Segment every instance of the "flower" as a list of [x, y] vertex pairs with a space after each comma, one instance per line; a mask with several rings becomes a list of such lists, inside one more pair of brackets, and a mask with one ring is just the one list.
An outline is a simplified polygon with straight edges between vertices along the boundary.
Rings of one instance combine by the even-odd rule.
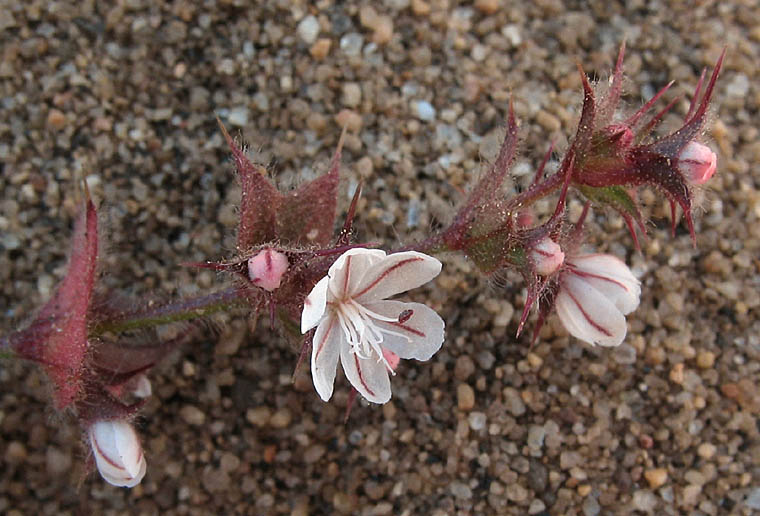
[[717, 158], [715, 153], [708, 147], [695, 141], [690, 141], [682, 150], [678, 156], [678, 169], [690, 184], [703, 184], [711, 178], [715, 172], [717, 167]]
[[133, 487], [140, 483], [146, 472], [146, 463], [139, 440], [133, 427], [124, 420], [100, 420], [91, 425], [89, 429], [89, 437], [98, 470], [103, 478], [110, 484], [120, 487]]
[[556, 296], [555, 305], [560, 320], [569, 333], [581, 340], [594, 344], [605, 346], [617, 346], [624, 340], [627, 330], [625, 316], [638, 308], [641, 289], [640, 284], [625, 263], [616, 257], [606, 254], [585, 254], [568, 257], [559, 276], [559, 289]]
[[539, 240], [530, 252], [530, 255], [533, 261], [536, 273], [542, 276], [548, 276], [554, 273], [563, 263], [565, 255], [558, 244], [548, 237]]
[[252, 283], [270, 292], [279, 287], [283, 276], [288, 269], [289, 263], [286, 255], [278, 251], [270, 249], [265, 249], [248, 260], [248, 269], [249, 277]]
[[393, 373], [398, 358], [426, 361], [441, 348], [444, 336], [444, 322], [435, 311], [423, 304], [394, 301], [386, 298], [422, 285], [438, 275], [442, 266], [437, 259], [418, 252], [403, 252], [387, 255], [383, 250], [354, 248], [341, 255], [331, 266], [327, 275], [318, 282], [305, 300], [300, 329], [304, 333], [315, 327], [311, 360], [312, 377], [317, 392], [324, 401], [328, 401], [332, 394], [338, 360], [353, 387], [369, 401], [375, 403], [386, 403], [391, 397], [389, 371]]

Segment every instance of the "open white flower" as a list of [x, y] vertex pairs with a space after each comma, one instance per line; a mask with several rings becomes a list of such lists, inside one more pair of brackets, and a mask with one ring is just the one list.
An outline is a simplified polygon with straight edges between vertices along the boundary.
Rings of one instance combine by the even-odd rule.
[[146, 463], [138, 437], [133, 427], [127, 422], [123, 420], [100, 420], [91, 425], [88, 433], [96, 465], [102, 477], [110, 484], [120, 487], [133, 487], [140, 483], [146, 472]]
[[346, 376], [355, 389], [370, 402], [385, 403], [391, 398], [389, 373], [396, 367], [389, 360], [394, 354], [403, 359], [429, 360], [440, 348], [444, 337], [444, 323], [437, 313], [424, 304], [393, 301], [386, 298], [417, 287], [429, 281], [439, 274], [442, 265], [437, 259], [418, 252], [402, 252], [388, 255], [382, 250], [354, 248], [341, 255], [330, 268], [327, 276], [318, 282], [305, 300], [300, 329], [304, 333], [315, 327], [311, 360], [312, 377], [317, 392], [324, 401], [328, 401], [332, 395], [337, 366], [339, 359]]
[[555, 300], [555, 305], [559, 318], [568, 332], [579, 339], [589, 343], [605, 346], [617, 346], [624, 340], [627, 330], [625, 316], [638, 308], [641, 289], [638, 281], [624, 262], [614, 256], [606, 254], [586, 254], [567, 257], [559, 278], [560, 287]]

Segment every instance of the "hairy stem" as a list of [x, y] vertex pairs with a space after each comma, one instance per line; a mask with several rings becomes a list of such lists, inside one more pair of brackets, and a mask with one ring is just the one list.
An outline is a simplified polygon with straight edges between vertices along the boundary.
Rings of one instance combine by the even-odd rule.
[[234, 287], [215, 293], [154, 306], [149, 306], [138, 310], [125, 312], [116, 316], [97, 321], [90, 330], [90, 336], [97, 336], [107, 332], [120, 332], [138, 329], [142, 329], [169, 323], [184, 321], [206, 316], [245, 303], [244, 295], [240, 288]]

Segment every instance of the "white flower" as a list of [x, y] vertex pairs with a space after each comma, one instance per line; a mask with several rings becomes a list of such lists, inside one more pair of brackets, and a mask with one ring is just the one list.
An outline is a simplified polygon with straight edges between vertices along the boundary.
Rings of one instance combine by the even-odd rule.
[[112, 485], [122, 487], [133, 487], [140, 483], [146, 472], [146, 463], [138, 437], [133, 427], [124, 420], [100, 420], [89, 427], [89, 437], [98, 470], [103, 478]]
[[565, 262], [565, 267], [561, 270], [559, 280], [560, 287], [555, 300], [555, 305], [559, 318], [568, 332], [579, 339], [589, 343], [605, 346], [617, 346], [624, 340], [627, 330], [625, 316], [638, 308], [641, 289], [639, 281], [635, 278], [626, 264], [616, 257], [606, 254], [587, 254], [568, 257]]
[[444, 322], [435, 311], [420, 303], [407, 303], [385, 299], [391, 296], [417, 287], [429, 281], [439, 274], [442, 265], [437, 259], [418, 252], [403, 252], [387, 255], [381, 250], [354, 248], [341, 255], [330, 268], [327, 276], [317, 283], [305, 301], [300, 330], [305, 333], [316, 326], [311, 357], [311, 368], [314, 385], [321, 398], [327, 402], [332, 395], [337, 366], [339, 359], [346, 376], [355, 389], [370, 402], [385, 403], [391, 398], [389, 373], [396, 366], [392, 362], [394, 354], [403, 359], [429, 360], [440, 348], [444, 337]]

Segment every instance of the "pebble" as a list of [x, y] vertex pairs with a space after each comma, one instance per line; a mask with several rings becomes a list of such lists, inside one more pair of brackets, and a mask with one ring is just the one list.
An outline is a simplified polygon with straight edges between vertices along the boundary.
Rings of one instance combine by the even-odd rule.
[[48, 473], [52, 476], [56, 476], [61, 475], [70, 469], [72, 465], [72, 456], [55, 447], [48, 447], [46, 451], [46, 468]]
[[344, 84], [342, 88], [342, 101], [344, 105], [348, 107], [353, 108], [357, 107], [361, 103], [362, 94], [361, 89], [359, 84], [354, 82], [350, 82]]
[[57, 109], [50, 109], [48, 113], [47, 120], [47, 125], [53, 129], [58, 130], [62, 129], [66, 124], [66, 117], [63, 112]]
[[472, 491], [469, 486], [463, 483], [458, 481], [451, 482], [450, 489], [451, 493], [457, 498], [464, 499], [468, 499], [472, 498]]
[[199, 426], [204, 424], [206, 419], [205, 413], [198, 408], [194, 406], [190, 405], [184, 405], [180, 410], [180, 417], [187, 423], [194, 426]]
[[416, 101], [412, 101], [411, 106], [412, 113], [418, 118], [423, 121], [431, 121], [435, 119], [436, 115], [436, 111], [430, 102], [422, 100], [418, 100]]
[[633, 493], [632, 504], [636, 510], [651, 514], [657, 506], [657, 498], [655, 494], [648, 490], [638, 490]]
[[688, 485], [683, 488], [680, 499], [680, 506], [684, 507], [688, 507], [696, 505], [699, 496], [702, 490], [702, 486], [698, 485]]
[[460, 383], [457, 388], [457, 402], [459, 410], [466, 411], [472, 410], [475, 404], [475, 394], [473, 388], [469, 385], [465, 383]]
[[529, 492], [523, 486], [518, 483], [512, 483], [506, 487], [506, 495], [509, 500], [516, 503], [520, 503], [527, 500]]
[[340, 40], [340, 48], [343, 53], [348, 56], [354, 57], [358, 56], [361, 52], [364, 40], [360, 33], [350, 33], [343, 36]]
[[249, 109], [245, 106], [238, 106], [231, 109], [227, 118], [229, 123], [234, 126], [239, 127], [243, 127], [247, 126], [249, 118]]
[[544, 427], [539, 425], [531, 425], [528, 432], [527, 443], [528, 447], [534, 450], [539, 450], [543, 447], [544, 439], [546, 435], [546, 431]]
[[470, 428], [474, 431], [478, 431], [483, 430], [486, 426], [487, 418], [485, 414], [481, 412], [471, 412], [468, 417]]
[[342, 109], [334, 118], [339, 127], [345, 127], [349, 132], [358, 133], [362, 126], [362, 118], [360, 114], [353, 110], [347, 109]]
[[454, 375], [456, 379], [463, 382], [467, 380], [475, 371], [475, 365], [472, 359], [469, 355], [462, 355], [457, 358], [454, 369]]
[[746, 506], [752, 509], [760, 511], [760, 487], [756, 487], [750, 491], [745, 502]]
[[332, 40], [328, 38], [320, 38], [310, 47], [309, 51], [312, 57], [318, 60], [324, 60], [328, 55], [332, 44]]
[[302, 19], [297, 26], [297, 33], [300, 39], [308, 45], [314, 44], [319, 34], [320, 30], [319, 22], [315, 16], [309, 15]]
[[504, 399], [504, 403], [509, 413], [514, 416], [519, 417], [526, 413], [526, 407], [518, 391], [511, 387], [507, 387], [502, 390], [502, 395]]
[[644, 471], [644, 476], [647, 481], [651, 489], [656, 489], [664, 485], [667, 481], [668, 477], [668, 471], [664, 468], [656, 468]]
[[270, 420], [270, 425], [274, 428], [280, 428], [280, 429], [288, 427], [292, 419], [291, 413], [288, 409], [284, 408], [276, 411], [272, 416]]
[[536, 498], [531, 503], [528, 510], [528, 514], [532, 515], [536, 515], [543, 512], [546, 508], [546, 504], [540, 499]]
[[501, 0], [476, 0], [474, 3], [474, 7], [478, 10], [485, 14], [490, 15], [496, 13], [500, 9], [501, 5]]
[[697, 354], [696, 360], [697, 366], [701, 369], [709, 369], [713, 367], [715, 362], [715, 354], [710, 351], [702, 351]]
[[712, 459], [716, 452], [716, 446], [710, 443], [701, 443], [697, 450], [698, 455], [703, 458], [707, 460]]

